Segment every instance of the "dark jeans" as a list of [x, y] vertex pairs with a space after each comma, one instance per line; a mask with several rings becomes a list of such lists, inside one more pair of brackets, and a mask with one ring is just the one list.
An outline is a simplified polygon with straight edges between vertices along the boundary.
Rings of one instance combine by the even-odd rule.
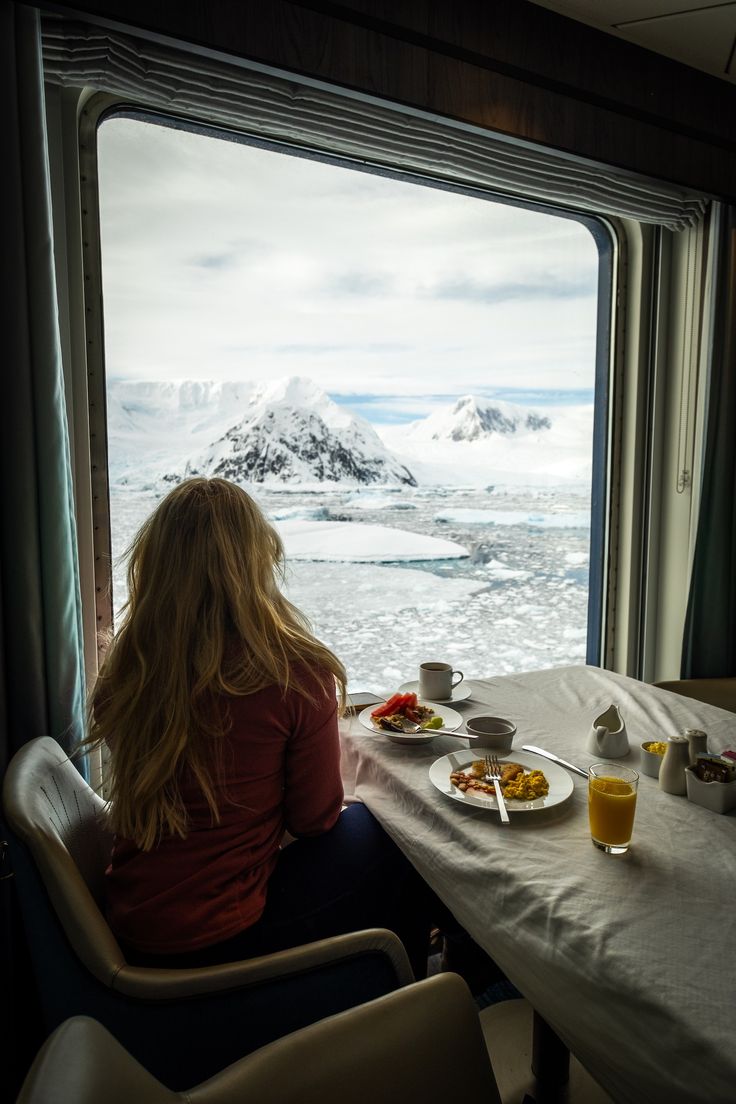
[[403, 942], [417, 979], [426, 975], [430, 926], [452, 922], [448, 912], [364, 805], [354, 804], [344, 809], [333, 829], [319, 836], [297, 839], [279, 853], [278, 863], [270, 879], [264, 913], [254, 925], [226, 941], [191, 953], [171, 955], [146, 955], [125, 948], [131, 964], [179, 967], [194, 967], [246, 959], [336, 935], [371, 927], [382, 927], [394, 931]]

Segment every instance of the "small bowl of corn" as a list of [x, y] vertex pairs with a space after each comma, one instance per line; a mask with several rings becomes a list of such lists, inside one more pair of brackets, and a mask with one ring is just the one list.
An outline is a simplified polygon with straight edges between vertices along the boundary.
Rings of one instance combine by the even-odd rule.
[[658, 778], [661, 765], [667, 746], [666, 741], [648, 741], [641, 744], [641, 759], [640, 766], [643, 773], [654, 778]]

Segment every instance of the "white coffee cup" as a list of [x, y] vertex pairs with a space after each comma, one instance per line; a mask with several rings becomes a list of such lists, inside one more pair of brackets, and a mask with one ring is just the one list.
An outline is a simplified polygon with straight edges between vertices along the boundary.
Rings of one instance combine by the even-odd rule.
[[437, 662], [427, 662], [421, 664], [419, 668], [419, 697], [431, 701], [446, 701], [451, 699], [453, 690], [464, 678], [462, 671], [453, 670], [450, 664]]

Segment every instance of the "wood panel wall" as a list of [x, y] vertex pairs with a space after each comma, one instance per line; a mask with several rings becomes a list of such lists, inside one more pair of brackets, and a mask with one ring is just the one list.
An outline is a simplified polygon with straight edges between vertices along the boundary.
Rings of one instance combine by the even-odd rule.
[[77, 0], [72, 4], [46, 4], [42, 5], [168, 42], [184, 43], [201, 52], [256, 61], [550, 147], [736, 200], [736, 87], [522, 0], [287, 0]]

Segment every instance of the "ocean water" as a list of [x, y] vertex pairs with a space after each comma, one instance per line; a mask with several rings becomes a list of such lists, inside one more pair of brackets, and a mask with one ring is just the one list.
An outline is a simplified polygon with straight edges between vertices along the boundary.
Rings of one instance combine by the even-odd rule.
[[[455, 541], [468, 550], [467, 558], [393, 564], [287, 560], [285, 594], [309, 617], [314, 633], [337, 653], [348, 670], [351, 689], [386, 694], [403, 682], [415, 679], [421, 661], [447, 661], [471, 679], [586, 661], [590, 485], [461, 487], [437, 485], [417, 488], [256, 489], [259, 501], [273, 521], [323, 520], [368, 523]], [[113, 605], [118, 611], [125, 599], [124, 550], [160, 496], [155, 491], [111, 487], [113, 542]]]

